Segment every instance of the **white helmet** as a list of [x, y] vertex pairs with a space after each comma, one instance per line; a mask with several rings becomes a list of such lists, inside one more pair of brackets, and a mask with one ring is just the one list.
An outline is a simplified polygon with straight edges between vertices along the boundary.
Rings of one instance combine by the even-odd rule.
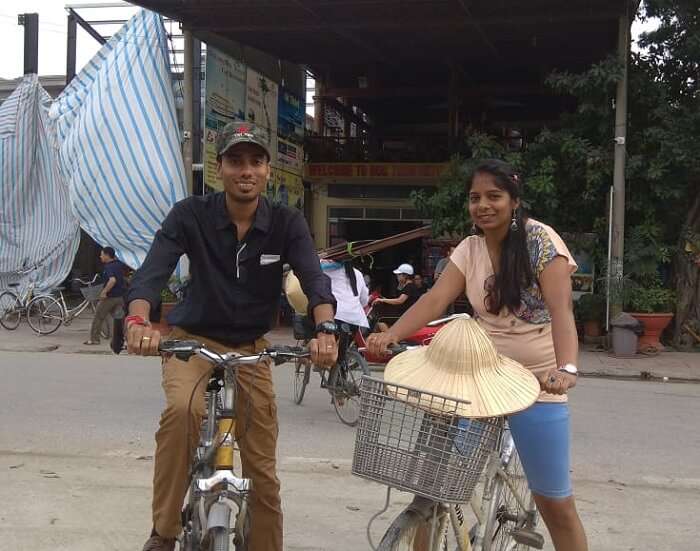
[[395, 274], [402, 274], [412, 276], [414, 275], [414, 270], [412, 266], [409, 264], [405, 263], [400, 265], [397, 269], [392, 272]]

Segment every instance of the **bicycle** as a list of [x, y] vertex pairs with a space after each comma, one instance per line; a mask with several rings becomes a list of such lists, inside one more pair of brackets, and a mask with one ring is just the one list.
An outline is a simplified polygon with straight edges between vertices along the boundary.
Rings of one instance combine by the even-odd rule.
[[[388, 486], [385, 507], [369, 520], [366, 537], [374, 551], [443, 551], [451, 548], [460, 551], [523, 551], [529, 549], [543, 549], [544, 537], [536, 531], [538, 515], [506, 420], [502, 418], [468, 419], [457, 415], [460, 405], [467, 402], [363, 376], [360, 389], [361, 403], [352, 470], [353, 474]], [[415, 498], [391, 523], [378, 546], [374, 546], [371, 536], [371, 523], [388, 509], [392, 488], [413, 493]], [[473, 526], [467, 528], [462, 506], [468, 502], [477, 519]], [[483, 491], [479, 497], [473, 492], [481, 479]], [[399, 353], [407, 347], [393, 347], [392, 353]]]
[[[20, 325], [23, 314], [26, 317], [30, 327], [39, 334], [29, 314], [29, 305], [36, 299], [49, 296], [44, 294], [36, 295], [34, 293], [36, 287], [33, 279], [24, 291], [19, 295], [11, 289], [17, 289], [21, 286], [19, 282], [13, 282], [8, 284], [9, 289], [3, 291], [0, 295], [0, 323], [6, 330], [15, 330]], [[36, 266], [28, 269], [9, 272], [8, 275], [20, 276], [28, 274], [35, 270]]]
[[[362, 375], [370, 375], [370, 368], [362, 354], [358, 351], [353, 343], [353, 333], [347, 323], [340, 323], [339, 350], [338, 362], [330, 369], [318, 369], [320, 376], [320, 388], [328, 390], [336, 413], [340, 421], [349, 426], [356, 426], [359, 416], [359, 385]], [[302, 403], [306, 388], [310, 380], [311, 366], [309, 360], [295, 360], [293, 392], [293, 400], [298, 406]], [[294, 336], [300, 341], [306, 343], [313, 335], [313, 330], [305, 319], [295, 315], [294, 322]]]
[[[234, 472], [234, 438], [236, 427], [236, 368], [239, 364], [260, 362], [265, 357], [272, 359], [276, 365], [295, 359], [307, 357], [309, 353], [307, 348], [285, 346], [271, 347], [260, 353], [246, 356], [233, 352], [221, 354], [212, 351], [195, 341], [163, 341], [159, 348], [161, 354], [172, 354], [182, 361], [187, 361], [195, 355], [203, 358], [214, 365], [207, 387], [206, 396], [207, 410], [202, 425], [199, 444], [193, 459], [190, 471], [191, 477], [182, 509], [183, 531], [178, 540], [180, 551], [229, 551], [231, 543], [236, 551], [246, 551], [250, 520], [248, 509], [248, 500], [252, 485], [252, 480], [238, 477]], [[230, 521], [235, 514], [234, 523]]]
[[[59, 297], [45, 295], [32, 301], [28, 308], [28, 320], [32, 326], [32, 321], [37, 325], [32, 327], [36, 332], [42, 335], [53, 334], [62, 324], [68, 326], [89, 307], [95, 312], [98, 299], [104, 285], [93, 285], [99, 276], [95, 275], [94, 279], [87, 281], [76, 277], [73, 281], [84, 285], [80, 289], [83, 299], [76, 307], [69, 308], [63, 293], [64, 288], [60, 287], [55, 290]], [[104, 322], [100, 330], [102, 338], [110, 338], [112, 330], [112, 318], [108, 317]]]

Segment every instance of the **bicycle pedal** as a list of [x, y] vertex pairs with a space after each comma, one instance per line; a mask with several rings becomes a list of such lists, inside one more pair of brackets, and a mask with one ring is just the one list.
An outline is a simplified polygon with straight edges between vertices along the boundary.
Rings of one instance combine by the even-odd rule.
[[523, 544], [535, 549], [542, 549], [544, 545], [544, 537], [540, 534], [531, 529], [523, 528], [518, 529], [514, 529], [511, 533], [513, 540], [519, 544]]

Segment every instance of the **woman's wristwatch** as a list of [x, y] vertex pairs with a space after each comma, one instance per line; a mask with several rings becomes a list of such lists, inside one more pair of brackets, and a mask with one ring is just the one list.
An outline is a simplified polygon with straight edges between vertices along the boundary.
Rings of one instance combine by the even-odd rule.
[[571, 375], [578, 376], [578, 371], [577, 366], [571, 363], [567, 363], [562, 366], [558, 368], [558, 371], [570, 374]]

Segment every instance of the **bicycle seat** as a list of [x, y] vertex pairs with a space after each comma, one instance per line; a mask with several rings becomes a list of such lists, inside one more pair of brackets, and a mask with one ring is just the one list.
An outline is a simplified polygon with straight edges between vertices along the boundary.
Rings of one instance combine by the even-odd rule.
[[11, 288], [16, 288], [20, 286], [20, 284], [16, 282], [15, 282], [7, 284], [9, 285], [7, 286]]
[[63, 286], [60, 286], [53, 289], [54, 292], [61, 292], [67, 289]]

